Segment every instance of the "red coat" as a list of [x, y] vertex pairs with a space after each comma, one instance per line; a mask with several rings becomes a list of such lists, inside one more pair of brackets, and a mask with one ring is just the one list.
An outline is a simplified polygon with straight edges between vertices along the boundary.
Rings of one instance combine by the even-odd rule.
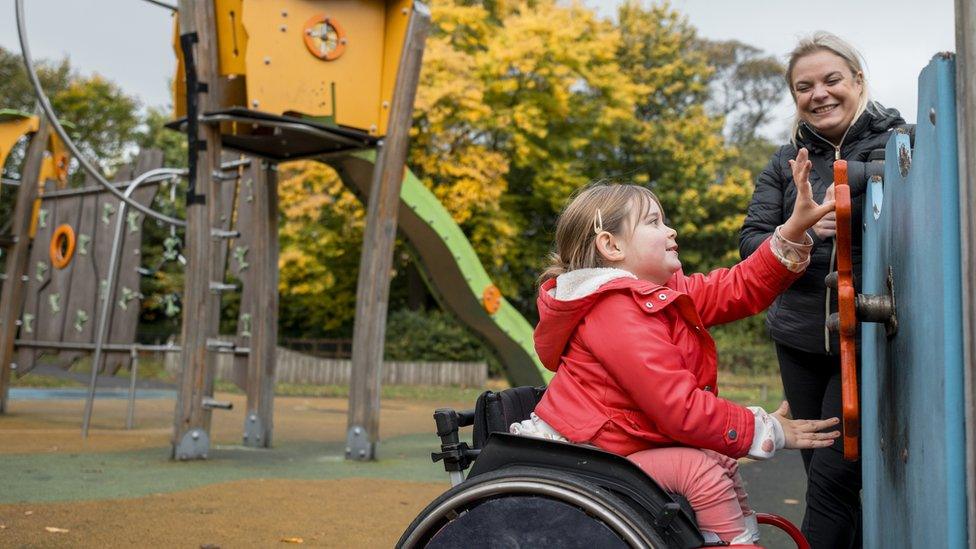
[[537, 303], [541, 318], [534, 335], [536, 351], [545, 366], [556, 373], [535, 413], [571, 441], [589, 443], [624, 456], [645, 449], [678, 445], [710, 449], [736, 458], [747, 454], [754, 435], [754, 415], [747, 408], [718, 397], [716, 351], [707, 327], [736, 320], [762, 311], [800, 275], [789, 271], [773, 256], [768, 239], [753, 255], [731, 268], [687, 276], [679, 272], [664, 286], [629, 278], [617, 278], [583, 298], [562, 302], [550, 295], [557, 282], [551, 279], [541, 286]]

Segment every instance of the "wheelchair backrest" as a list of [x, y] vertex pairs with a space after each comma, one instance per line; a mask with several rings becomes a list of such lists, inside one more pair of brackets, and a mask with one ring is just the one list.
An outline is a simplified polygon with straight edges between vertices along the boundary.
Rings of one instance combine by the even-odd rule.
[[495, 432], [508, 433], [510, 424], [529, 419], [531, 413], [544, 394], [545, 387], [520, 386], [507, 389], [498, 392], [488, 391], [481, 394], [476, 403], [472, 437], [473, 447], [477, 449], [483, 448], [490, 433]]

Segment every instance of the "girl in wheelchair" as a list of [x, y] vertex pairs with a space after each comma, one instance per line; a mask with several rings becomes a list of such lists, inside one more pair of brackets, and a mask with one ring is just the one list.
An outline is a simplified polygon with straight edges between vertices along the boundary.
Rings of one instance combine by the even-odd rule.
[[535, 331], [535, 347], [544, 365], [556, 373], [530, 419], [511, 426], [514, 433], [591, 445], [627, 457], [666, 489], [684, 496], [694, 509], [700, 528], [730, 543], [755, 543], [759, 532], [738, 472], [736, 457], [768, 458], [781, 448], [799, 449], [828, 447], [839, 434], [837, 417], [824, 420], [791, 420], [786, 402], [771, 414], [758, 407], [744, 407], [719, 397], [715, 346], [706, 328], [759, 313], [796, 280], [808, 264], [812, 240], [805, 232], [834, 207], [833, 201], [815, 203], [807, 176], [811, 166], [804, 149], [793, 163], [797, 200], [791, 216], [752, 256], [732, 267], [689, 276], [682, 273], [675, 231], [665, 224], [664, 210], [653, 192], [636, 185], [596, 185], [577, 195], [558, 219], [552, 266], [543, 275], [537, 304], [541, 319]]

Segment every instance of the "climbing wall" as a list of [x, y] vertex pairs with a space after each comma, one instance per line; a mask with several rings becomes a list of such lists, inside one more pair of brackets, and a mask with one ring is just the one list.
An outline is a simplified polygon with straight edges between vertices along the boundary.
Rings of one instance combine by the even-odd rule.
[[[36, 230], [28, 264], [28, 278], [15, 359], [19, 376], [29, 372], [43, 353], [52, 354], [58, 351], [29, 345], [44, 342], [94, 343], [102, 300], [112, 299], [106, 343], [130, 343], [134, 341], [140, 306], [140, 276], [137, 270], [141, 265], [142, 224], [146, 215], [126, 207], [121, 228], [122, 245], [118, 265], [117, 292], [112, 296], [105, 295], [112, 244], [118, 227], [120, 211], [119, 200], [90, 181], [82, 190], [58, 190], [48, 181], [36, 218]], [[67, 226], [74, 235], [75, 247], [69, 263], [62, 268], [55, 267], [50, 250], [51, 240], [59, 226]], [[146, 151], [137, 158], [133, 165], [119, 170], [115, 180], [125, 181], [161, 165], [162, 155], [157, 151]], [[120, 353], [107, 353], [102, 367], [113, 373], [128, 364], [128, 351]], [[151, 203], [159, 186], [150, 182], [131, 193], [135, 201], [147, 205]], [[58, 352], [58, 362], [65, 368], [83, 352], [69, 351]]]

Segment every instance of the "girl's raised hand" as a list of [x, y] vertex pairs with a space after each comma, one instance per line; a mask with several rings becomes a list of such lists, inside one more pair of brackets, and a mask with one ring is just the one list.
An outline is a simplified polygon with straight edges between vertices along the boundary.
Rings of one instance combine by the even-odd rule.
[[785, 437], [785, 448], [792, 449], [804, 449], [823, 448], [831, 446], [834, 440], [840, 436], [840, 430], [824, 431], [839, 424], [839, 419], [835, 417], [823, 420], [794, 420], [789, 418], [789, 405], [785, 400], [776, 411], [771, 414], [781, 423]]
[[794, 183], [797, 191], [797, 196], [792, 214], [782, 227], [781, 232], [782, 237], [793, 242], [802, 242], [804, 233], [835, 208], [835, 203], [832, 195], [828, 195], [822, 204], [818, 204], [812, 197], [812, 190], [809, 180], [809, 175], [812, 168], [812, 163], [809, 159], [809, 154], [806, 148], [801, 148], [798, 153], [796, 159], [789, 161], [793, 174]]

